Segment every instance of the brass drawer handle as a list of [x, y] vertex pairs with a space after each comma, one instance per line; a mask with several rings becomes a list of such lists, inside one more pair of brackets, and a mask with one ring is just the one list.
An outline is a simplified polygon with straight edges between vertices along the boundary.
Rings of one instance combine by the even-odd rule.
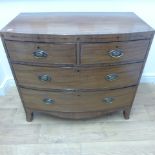
[[108, 81], [112, 81], [118, 79], [118, 75], [115, 73], [110, 74], [106, 75], [105, 79]]
[[123, 56], [124, 54], [122, 50], [118, 49], [114, 50], [112, 50], [109, 52], [109, 56], [111, 56], [113, 58], [119, 58]]
[[50, 98], [45, 98], [44, 97], [43, 102], [48, 105], [50, 104], [54, 104], [55, 102], [55, 100]]
[[49, 75], [43, 74], [45, 75], [39, 75], [38, 78], [40, 81], [51, 81], [51, 77]]
[[37, 50], [33, 52], [33, 56], [36, 58], [46, 58], [48, 55], [48, 53], [40, 49], [37, 49]]
[[112, 104], [114, 100], [114, 98], [112, 97], [107, 97], [103, 99], [103, 103], [108, 104]]

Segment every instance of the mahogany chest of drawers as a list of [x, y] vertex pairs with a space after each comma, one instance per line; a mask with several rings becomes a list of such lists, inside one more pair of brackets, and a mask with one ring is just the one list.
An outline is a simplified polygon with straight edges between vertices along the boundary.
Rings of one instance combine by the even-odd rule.
[[133, 13], [127, 12], [122, 13], [21, 13], [4, 28], [1, 31], [1, 36], [5, 49], [16, 83], [20, 95], [26, 114], [27, 121], [32, 121], [34, 111], [44, 112], [58, 117], [76, 119], [80, 119], [96, 117], [104, 114], [118, 110], [122, 110], [125, 118], [128, 119], [142, 72], [144, 67], [154, 34], [154, 30]]

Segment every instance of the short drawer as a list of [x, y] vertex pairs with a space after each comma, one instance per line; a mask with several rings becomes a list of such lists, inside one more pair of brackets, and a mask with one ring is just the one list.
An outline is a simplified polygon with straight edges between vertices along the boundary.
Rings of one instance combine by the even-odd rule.
[[58, 64], [75, 64], [76, 62], [75, 49], [76, 45], [74, 44], [65, 44], [57, 43], [59, 44], [45, 43], [27, 42], [6, 41], [5, 41], [10, 57], [12, 61], [18, 61], [35, 63], [39, 63]]
[[149, 44], [149, 40], [139, 40], [141, 41], [136, 41], [120, 42], [102, 43], [89, 43], [81, 44], [81, 63], [84, 64], [88, 64], [105, 63], [113, 63], [131, 61], [136, 61], [143, 60], [145, 57], [147, 49]]
[[88, 92], [57, 92], [39, 91], [21, 88], [21, 91], [25, 106], [29, 108], [35, 108], [33, 109], [52, 111], [71, 112], [75, 112], [96, 111], [100, 111], [118, 108], [128, 106], [130, 106], [132, 102], [136, 89], [136, 87], [130, 87], [128, 88], [120, 89], [109, 91]]
[[71, 67], [67, 68], [45, 67], [29, 66], [23, 65], [19, 65], [15, 64], [13, 65], [17, 79], [19, 85], [29, 87], [33, 87], [43, 89], [41, 88], [50, 89], [68, 89], [72, 88], [72, 89], [76, 88], [83, 89], [101, 89], [118, 88], [131, 85], [137, 84], [140, 74], [142, 66], [142, 63], [133, 63], [135, 64], [130, 64], [107, 67], [93, 67], [83, 68], [83, 67], [76, 69], [78, 68]]

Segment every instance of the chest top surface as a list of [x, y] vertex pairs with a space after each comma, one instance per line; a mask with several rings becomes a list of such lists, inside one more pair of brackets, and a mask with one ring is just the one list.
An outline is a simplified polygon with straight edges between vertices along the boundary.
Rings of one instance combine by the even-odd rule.
[[68, 35], [83, 35], [104, 34], [120, 34], [127, 33], [148, 32], [153, 31], [153, 29], [143, 21], [135, 14], [131, 12], [98, 12], [76, 13], [59, 12], [54, 12], [52, 13], [21, 13], [10, 22], [7, 26], [3, 28], [1, 32], [4, 33], [10, 33], [35, 34]]

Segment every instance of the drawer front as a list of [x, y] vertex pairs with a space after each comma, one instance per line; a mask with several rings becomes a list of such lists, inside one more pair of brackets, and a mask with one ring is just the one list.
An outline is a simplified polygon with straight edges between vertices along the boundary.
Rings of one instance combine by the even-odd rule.
[[128, 106], [131, 104], [136, 90], [136, 87], [131, 87], [127, 88], [109, 91], [89, 92], [77, 92], [73, 93], [69, 92], [56, 92], [40, 91], [32, 90], [21, 88], [21, 92], [24, 102], [25, 106], [31, 108], [42, 110], [68, 112], [75, 112], [96, 111], [100, 111], [123, 107]]
[[140, 75], [140, 72], [142, 67], [142, 63], [134, 63], [136, 64], [131, 64], [115, 66], [107, 67], [101, 67], [95, 68], [97, 67], [89, 68], [79, 68], [78, 70], [74, 68], [56, 68], [31, 66], [21, 65], [14, 64], [13, 67], [14, 67], [18, 83], [23, 86], [30, 87], [40, 88], [53, 89], [65, 89], [70, 88], [74, 89], [78, 88], [85, 89], [97, 89], [101, 88], [105, 89], [121, 87], [132, 85], [136, 84]]
[[74, 64], [76, 63], [75, 44], [54, 44], [46, 43], [24, 42], [6, 41], [6, 44], [11, 60], [14, 61], [31, 62], [36, 63], [40, 63], [57, 64]]
[[81, 45], [81, 63], [84, 64], [104, 63], [112, 63], [129, 61], [133, 61], [144, 60], [149, 43], [149, 41], [147, 40], [140, 40], [142, 41], [137, 41], [121, 42], [103, 43], [99, 43], [89, 44], [91, 43]]

